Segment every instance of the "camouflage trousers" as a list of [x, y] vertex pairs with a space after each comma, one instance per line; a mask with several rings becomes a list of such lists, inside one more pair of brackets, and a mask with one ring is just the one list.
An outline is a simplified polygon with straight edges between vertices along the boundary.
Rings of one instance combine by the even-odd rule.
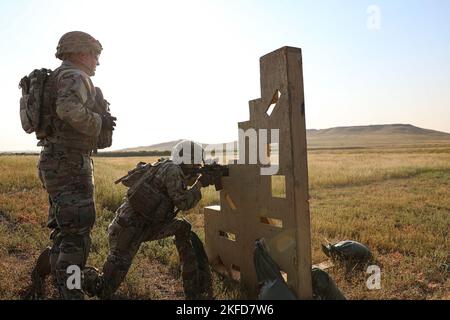
[[198, 270], [197, 259], [191, 241], [191, 225], [186, 220], [175, 218], [163, 224], [153, 224], [132, 209], [127, 201], [116, 211], [116, 216], [108, 228], [109, 238], [109, 253], [104, 267], [100, 282], [101, 284], [100, 297], [104, 299], [110, 299], [124, 279], [131, 265], [133, 259], [143, 242], [151, 241], [161, 239], [175, 235], [175, 243], [179, 256], [182, 271], [183, 285], [185, 294], [188, 299], [195, 299], [198, 291], [198, 282], [196, 278]]
[[51, 272], [62, 299], [83, 299], [84, 295], [80, 289], [68, 289], [67, 281], [70, 276], [67, 270], [69, 266], [78, 266], [82, 271], [85, 266], [90, 249], [91, 243], [90, 233], [95, 221], [96, 214], [94, 200], [93, 165], [89, 154], [61, 147], [51, 145], [44, 147], [41, 153], [39, 163], [39, 176], [49, 196], [49, 214], [47, 226], [52, 230], [50, 238], [52, 242], [50, 257]]

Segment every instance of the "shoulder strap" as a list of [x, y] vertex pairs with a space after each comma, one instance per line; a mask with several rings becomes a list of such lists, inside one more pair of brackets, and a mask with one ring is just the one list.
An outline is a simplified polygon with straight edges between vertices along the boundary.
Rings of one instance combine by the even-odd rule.
[[143, 183], [147, 182], [145, 181], [151, 182], [156, 174], [158, 170], [158, 168], [157, 168], [160, 164], [161, 163], [157, 163], [148, 167], [146, 172], [139, 178], [137, 182], [132, 185], [128, 190], [127, 195], [130, 196], [135, 193], [135, 191], [139, 189]]

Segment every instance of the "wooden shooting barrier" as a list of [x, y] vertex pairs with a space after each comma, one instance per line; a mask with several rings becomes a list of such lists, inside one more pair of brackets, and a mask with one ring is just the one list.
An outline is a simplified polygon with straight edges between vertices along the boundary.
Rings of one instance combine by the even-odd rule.
[[[253, 258], [255, 240], [264, 238], [270, 254], [287, 277], [288, 284], [300, 299], [312, 299], [311, 270], [311, 249], [310, 218], [308, 198], [308, 179], [304, 97], [301, 48], [284, 47], [260, 58], [261, 86], [261, 98], [249, 102], [250, 120], [238, 124], [239, 128], [245, 130], [254, 129], [258, 132], [267, 128], [267, 142], [262, 147], [258, 146], [258, 154], [262, 154], [275, 163], [277, 157], [273, 154], [278, 151], [278, 161], [279, 169], [276, 175], [262, 175], [260, 170], [269, 166], [258, 157], [257, 164], [249, 164], [249, 139], [239, 139], [240, 160], [246, 159], [245, 164], [230, 163], [230, 175], [222, 179], [224, 188], [220, 193], [220, 206], [205, 207], [205, 238], [206, 250], [211, 264], [216, 270], [239, 280], [252, 296], [256, 299], [258, 287]], [[271, 129], [279, 129], [279, 142], [277, 145], [271, 138]], [[257, 139], [262, 139], [258, 134]]]

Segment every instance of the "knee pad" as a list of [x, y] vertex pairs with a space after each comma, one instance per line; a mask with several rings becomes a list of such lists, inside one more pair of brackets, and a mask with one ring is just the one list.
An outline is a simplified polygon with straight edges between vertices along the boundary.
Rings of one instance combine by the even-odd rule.
[[95, 205], [92, 199], [77, 201], [76, 199], [72, 199], [72, 201], [76, 201], [76, 204], [67, 204], [66, 199], [61, 202], [61, 197], [58, 202], [53, 204], [55, 208], [55, 215], [56, 221], [58, 225], [62, 232], [69, 233], [76, 233], [80, 234], [88, 232], [91, 230], [95, 222], [96, 211], [95, 210]]
[[177, 231], [176, 229], [174, 233], [175, 235], [175, 244], [178, 248], [180, 246], [184, 246], [188, 243], [190, 247], [191, 229], [191, 225], [188, 221], [184, 219], [180, 219], [178, 224], [177, 225]]
[[187, 220], [183, 218], [178, 221], [180, 221], [181, 229], [187, 231], [185, 232], [190, 232], [192, 227], [188, 220]]
[[191, 225], [187, 220], [183, 219], [178, 219], [179, 223], [177, 225], [177, 229], [174, 233], [176, 237], [176, 242], [177, 240], [178, 239], [184, 241], [189, 241], [190, 239], [190, 234], [192, 226]]

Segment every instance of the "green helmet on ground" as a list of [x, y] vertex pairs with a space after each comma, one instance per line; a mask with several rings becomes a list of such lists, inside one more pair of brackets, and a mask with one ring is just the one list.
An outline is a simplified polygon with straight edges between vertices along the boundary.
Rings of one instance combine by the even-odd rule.
[[76, 53], [92, 53], [98, 55], [100, 54], [103, 48], [100, 42], [87, 33], [79, 31], [73, 31], [65, 34], [60, 38], [55, 56], [60, 60], [64, 60], [67, 54]]
[[356, 241], [350, 240], [344, 240], [346, 241], [341, 241], [335, 244], [322, 245], [322, 251], [329, 257], [335, 260], [349, 261], [356, 262], [366, 262], [370, 261], [373, 257], [372, 253], [368, 247]]

